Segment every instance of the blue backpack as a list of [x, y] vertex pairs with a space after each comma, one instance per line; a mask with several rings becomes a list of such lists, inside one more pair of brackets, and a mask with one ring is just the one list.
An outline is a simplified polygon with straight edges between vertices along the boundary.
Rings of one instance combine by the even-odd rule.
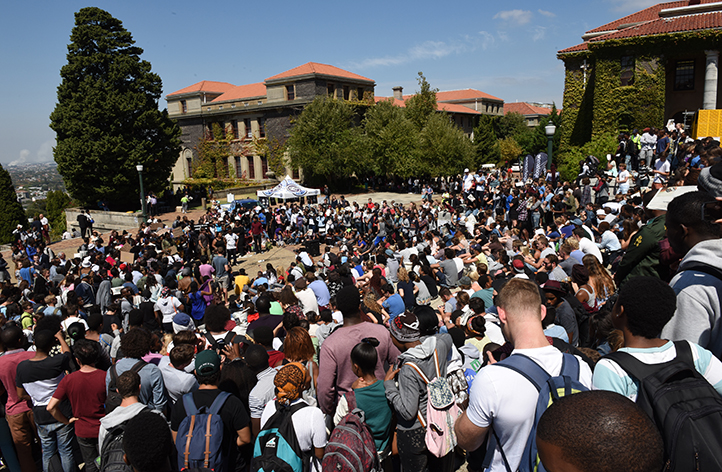
[[276, 402], [276, 412], [266, 423], [256, 439], [251, 466], [251, 472], [307, 472], [310, 467], [310, 455], [302, 451], [299, 445], [292, 421], [292, 415], [300, 409], [309, 406], [303, 401], [289, 407]]
[[192, 393], [187, 393], [182, 398], [187, 417], [180, 424], [176, 440], [176, 446], [178, 453], [178, 465], [181, 470], [196, 468], [210, 469], [216, 471], [220, 470], [225, 456], [222, 446], [224, 427], [220, 412], [223, 405], [230, 396], [228, 392], [220, 392], [210, 407], [202, 407], [198, 409], [194, 403]]
[[[527, 440], [518, 469], [519, 472], [547, 472], [538, 456], [536, 440], [536, 429], [541, 416], [552, 403], [562, 397], [588, 390], [590, 390], [579, 382], [580, 367], [578, 358], [570, 354], [564, 353], [560, 375], [553, 377], [534, 361], [530, 358], [521, 354], [515, 354], [495, 364], [516, 371], [532, 383], [539, 392], [533, 425]], [[490, 440], [488, 451], [493, 451], [496, 444], [498, 444], [507, 472], [512, 472], [512, 469], [501, 446], [497, 433], [493, 430], [493, 436]], [[488, 453], [483, 467], [488, 467], [494, 454]]]

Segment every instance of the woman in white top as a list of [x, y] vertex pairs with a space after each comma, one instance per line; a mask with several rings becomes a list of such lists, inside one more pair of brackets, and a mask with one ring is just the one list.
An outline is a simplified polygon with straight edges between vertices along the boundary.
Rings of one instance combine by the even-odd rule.
[[630, 182], [629, 182], [631, 177], [629, 173], [626, 168], [626, 164], [622, 163], [619, 166], [619, 172], [616, 179], [618, 186], [618, 193], [624, 195], [625, 195], [629, 192]]

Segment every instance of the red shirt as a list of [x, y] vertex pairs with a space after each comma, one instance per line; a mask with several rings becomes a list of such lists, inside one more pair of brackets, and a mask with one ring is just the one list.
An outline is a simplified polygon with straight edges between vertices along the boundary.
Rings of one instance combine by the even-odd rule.
[[257, 221], [251, 224], [251, 233], [255, 236], [259, 235], [261, 234], [263, 230], [263, 225], [259, 222]]
[[72, 407], [74, 416], [79, 419], [75, 422], [75, 432], [77, 436], [84, 438], [97, 438], [99, 433], [100, 420], [105, 414], [104, 406], [106, 399], [106, 390], [105, 386], [106, 372], [98, 369], [91, 372], [77, 371], [66, 376], [62, 379], [53, 395], [55, 399], [62, 400], [68, 398]]
[[8, 394], [8, 398], [6, 404], [6, 415], [18, 415], [30, 411], [31, 409], [27, 402], [18, 399], [16, 387], [16, 381], [17, 365], [23, 361], [34, 357], [35, 353], [30, 351], [20, 350], [9, 351], [0, 357], [0, 381], [5, 388]]

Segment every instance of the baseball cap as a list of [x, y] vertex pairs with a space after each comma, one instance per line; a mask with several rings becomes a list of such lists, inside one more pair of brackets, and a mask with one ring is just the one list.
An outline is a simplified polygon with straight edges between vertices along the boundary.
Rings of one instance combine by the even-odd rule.
[[195, 364], [196, 375], [202, 377], [210, 376], [216, 374], [220, 369], [221, 360], [218, 354], [212, 350], [204, 350], [196, 355]]

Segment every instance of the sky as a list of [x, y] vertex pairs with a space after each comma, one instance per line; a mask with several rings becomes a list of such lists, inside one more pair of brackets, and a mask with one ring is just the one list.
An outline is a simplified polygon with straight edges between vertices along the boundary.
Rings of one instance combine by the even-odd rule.
[[[60, 69], [66, 62], [67, 47], [74, 22], [74, 13], [87, 6], [100, 7], [119, 19], [144, 51], [142, 57], [163, 80], [163, 96], [205, 79], [239, 85], [256, 82], [310, 61], [330, 64], [376, 80], [376, 96], [391, 96], [393, 86], [403, 86], [405, 94], [418, 90], [417, 73], [422, 71], [431, 85], [441, 91], [474, 88], [507, 101], [555, 102], [561, 108], [564, 83], [564, 64], [556, 58], [556, 51], [581, 43], [582, 33], [658, 2], [651, 0], [557, 0], [542, 2], [528, 0], [432, 2], [428, 0], [387, 2], [369, 0], [365, 2], [229, 1], [146, 0], [100, 1], [91, 4], [73, 0], [23, 1], [5, 2], [0, 23], [0, 88], [5, 91], [0, 109], [0, 163], [7, 165], [52, 161], [56, 135], [49, 126], [49, 116], [56, 104]], [[164, 98], [158, 107], [167, 107]]]

